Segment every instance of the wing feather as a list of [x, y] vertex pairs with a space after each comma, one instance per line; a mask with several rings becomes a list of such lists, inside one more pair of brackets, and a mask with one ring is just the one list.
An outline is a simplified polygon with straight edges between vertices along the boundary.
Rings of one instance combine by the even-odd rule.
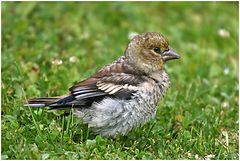
[[[107, 75], [97, 79], [92, 80], [94, 79], [88, 79], [84, 81], [83, 82], [83, 86], [80, 85], [82, 84], [78, 84], [74, 89], [74, 87], [70, 88], [71, 93], [75, 98], [77, 100], [87, 99], [89, 98], [102, 96], [115, 97], [122, 99], [126, 99], [126, 98], [130, 99], [133, 94], [134, 93], [139, 89], [138, 84], [142, 83], [144, 80], [142, 77], [131, 74], [121, 73], [114, 73]], [[89, 80], [92, 83], [88, 83]]]

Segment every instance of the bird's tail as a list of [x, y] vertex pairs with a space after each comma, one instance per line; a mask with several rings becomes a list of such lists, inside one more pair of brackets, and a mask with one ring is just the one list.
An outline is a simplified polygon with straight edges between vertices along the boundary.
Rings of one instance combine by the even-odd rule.
[[62, 98], [59, 97], [48, 97], [44, 98], [33, 98], [29, 100], [24, 102], [24, 106], [37, 107], [41, 107], [48, 106], [48, 105], [56, 102]]
[[57, 97], [53, 97], [37, 98], [33, 98], [29, 100], [24, 102], [24, 106], [27, 107], [27, 106], [32, 107], [38, 107], [53, 106], [61, 104], [64, 102], [64, 103], [70, 101], [72, 98], [72, 96], [68, 94], [66, 95], [65, 95]]

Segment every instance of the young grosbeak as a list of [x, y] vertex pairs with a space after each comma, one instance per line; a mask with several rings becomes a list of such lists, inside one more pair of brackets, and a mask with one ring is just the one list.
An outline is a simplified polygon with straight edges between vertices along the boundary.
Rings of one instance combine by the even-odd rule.
[[99, 70], [88, 78], [78, 83], [69, 89], [69, 93], [63, 96], [46, 98], [35, 98], [30, 100], [25, 106], [37, 107], [48, 106], [54, 109], [66, 109], [73, 108], [75, 116], [83, 119], [83, 123], [86, 123], [96, 133], [106, 137], [109, 136], [114, 137], [119, 134], [124, 135], [128, 133], [131, 129], [136, 128], [144, 124], [155, 116], [158, 103], [168, 89], [170, 85], [169, 77], [165, 70], [164, 65], [167, 60], [178, 59], [181, 57], [169, 46], [168, 40], [161, 34], [154, 32], [150, 32], [138, 35], [133, 38], [128, 45], [123, 55], [115, 61]]

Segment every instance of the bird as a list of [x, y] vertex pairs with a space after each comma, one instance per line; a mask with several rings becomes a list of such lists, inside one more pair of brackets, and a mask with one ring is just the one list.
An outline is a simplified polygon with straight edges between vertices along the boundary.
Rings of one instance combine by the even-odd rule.
[[158, 103], [160, 102], [170, 86], [170, 80], [165, 68], [165, 63], [170, 60], [182, 58], [172, 47], [170, 47], [168, 39], [158, 32], [148, 32], [134, 36], [128, 44], [123, 55], [111, 63], [98, 70], [88, 78], [81, 81], [72, 86], [67, 94], [55, 97], [37, 98], [26, 100], [24, 106], [35, 107], [50, 107], [51, 110], [66, 110], [73, 109], [73, 113], [77, 118], [82, 119], [82, 124], [87, 124], [94, 133], [106, 137], [110, 137], [114, 138], [119, 135], [125, 136], [132, 130], [144, 125], [144, 124], [153, 119], [156, 113]]

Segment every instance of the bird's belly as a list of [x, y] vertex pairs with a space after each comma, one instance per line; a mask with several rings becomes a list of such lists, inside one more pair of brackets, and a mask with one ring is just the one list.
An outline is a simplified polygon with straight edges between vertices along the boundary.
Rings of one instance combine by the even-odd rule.
[[[124, 135], [128, 133], [131, 129], [136, 128], [144, 124], [148, 121], [155, 116], [156, 112], [157, 103], [159, 99], [159, 95], [156, 92], [152, 93], [147, 92], [143, 92], [136, 96], [130, 100], [122, 100], [110, 98], [106, 98], [99, 103], [95, 103], [89, 108], [88, 113], [83, 119], [83, 122], [88, 124], [97, 134], [101, 134], [103, 136], [116, 136], [117, 134]], [[87, 111], [81, 112], [81, 109], [77, 109], [75, 113], [79, 117], [83, 116], [83, 115]], [[83, 113], [80, 115], [78, 114]]]

